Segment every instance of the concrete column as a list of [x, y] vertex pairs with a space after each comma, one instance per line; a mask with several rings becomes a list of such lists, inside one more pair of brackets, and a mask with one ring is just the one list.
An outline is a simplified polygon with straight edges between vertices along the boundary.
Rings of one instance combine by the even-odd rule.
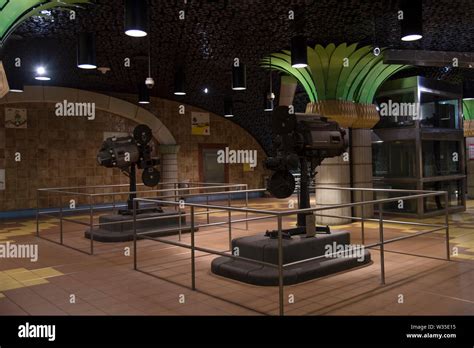
[[[318, 207], [328, 206], [349, 203], [351, 200], [351, 196], [350, 191], [321, 189], [317, 186], [350, 187], [350, 159], [348, 155], [341, 155], [343, 156], [325, 159], [317, 169], [318, 173], [315, 178], [316, 188], [316, 203]], [[326, 225], [337, 225], [350, 223], [351, 219], [342, 218], [322, 217], [317, 216], [315, 221], [319, 224]], [[346, 208], [338, 208], [321, 212], [322, 214], [335, 215], [351, 216], [351, 207]], [[348, 149], [347, 154], [351, 153]]]
[[178, 167], [177, 160], [178, 162], [177, 156], [179, 149], [179, 145], [160, 145], [159, 147], [161, 171], [161, 178], [162, 182], [178, 182]]
[[[351, 161], [353, 180], [353, 187], [358, 188], [373, 188], [372, 177], [372, 154], [371, 131], [370, 129], [352, 129], [352, 157]], [[364, 205], [364, 217], [373, 217], [373, 205]], [[354, 192], [353, 198], [354, 202], [358, 202], [362, 200], [362, 192]], [[363, 200], [371, 200], [374, 198], [372, 192], [365, 192], [363, 195]], [[354, 215], [358, 217], [362, 216], [361, 207], [354, 207]]]

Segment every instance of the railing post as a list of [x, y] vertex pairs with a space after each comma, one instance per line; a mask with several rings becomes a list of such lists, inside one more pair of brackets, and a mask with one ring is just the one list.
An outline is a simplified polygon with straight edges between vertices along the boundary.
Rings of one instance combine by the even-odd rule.
[[449, 227], [449, 220], [448, 197], [448, 193], [446, 190], [444, 195], [445, 199], [445, 215], [446, 235], [446, 252], [447, 260], [450, 261], [450, 246]]
[[362, 244], [365, 244], [365, 233], [364, 210], [364, 205], [361, 205], [361, 238]]
[[192, 290], [196, 290], [195, 283], [195, 237], [194, 233], [195, 231], [194, 210], [194, 206], [191, 205], [191, 261], [192, 281]]
[[134, 260], [134, 270], [137, 270], [137, 238], [136, 219], [136, 212], [137, 214], [135, 202], [134, 200], [133, 209], [133, 244], [134, 252], [133, 250]]
[[[245, 184], [246, 196], [246, 209], [248, 209], [249, 200], [248, 191], [248, 184]], [[245, 214], [246, 216], [246, 230], [248, 230], [248, 212], [247, 210]]]
[[40, 207], [40, 200], [39, 198], [40, 192], [41, 191], [37, 190], [37, 194], [36, 201], [37, 206], [36, 223], [36, 236], [39, 237], [39, 231]]
[[385, 276], [384, 255], [384, 249], [383, 218], [383, 203], [379, 203], [379, 224], [380, 244], [380, 254], [381, 274], [381, 284], [385, 286]]
[[279, 315], [282, 316], [284, 315], [284, 282], [283, 273], [283, 261], [282, 238], [282, 216], [278, 214], [278, 267], [279, 289]]
[[179, 221], [179, 235], [178, 240], [181, 241], [182, 235], [182, 216], [181, 203], [179, 203], [178, 206], [178, 211], [179, 217], [178, 215]]
[[[209, 211], [209, 207], [206, 208], [207, 214], [207, 224], [211, 223], [210, 222]], [[206, 193], [206, 205], [209, 205], [209, 195], [210, 194]]]
[[59, 216], [60, 222], [60, 244], [63, 245], [63, 204], [62, 195], [61, 193], [59, 194], [60, 198], [60, 212]]
[[[232, 223], [231, 210], [228, 210], [228, 230], [229, 246], [229, 250], [232, 251]], [[228, 194], [228, 207], [232, 206], [231, 205], [230, 198], [230, 194]]]
[[94, 238], [93, 227], [93, 204], [92, 195], [89, 195], [90, 221], [90, 255], [93, 255], [94, 253], [94, 246], [93, 242]]

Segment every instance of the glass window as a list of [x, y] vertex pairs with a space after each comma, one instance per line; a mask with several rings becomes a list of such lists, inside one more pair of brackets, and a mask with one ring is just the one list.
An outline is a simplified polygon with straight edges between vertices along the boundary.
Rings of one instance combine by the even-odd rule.
[[460, 162], [461, 158], [460, 153], [460, 142], [454, 141], [422, 141], [423, 157], [423, 177], [430, 177], [444, 175], [461, 174], [461, 169]]
[[[456, 181], [443, 181], [427, 183], [424, 184], [424, 190], [437, 191], [448, 191], [448, 202], [449, 206], [454, 207], [462, 205], [462, 180], [458, 180]], [[440, 210], [445, 208], [444, 195], [434, 196], [424, 198], [424, 211], [427, 212], [433, 211]]]
[[415, 177], [415, 164], [416, 162], [415, 141], [394, 141], [392, 142], [373, 143], [372, 149], [373, 157], [373, 177], [398, 178]]
[[421, 92], [420, 109], [421, 116], [420, 123], [421, 127], [428, 128], [439, 128], [460, 129], [458, 99], [450, 99], [442, 96]]
[[[412, 199], [408, 200], [397, 200], [393, 202], [385, 203], [383, 205], [383, 210], [387, 212], [412, 213], [417, 213], [417, 199]], [[374, 188], [387, 190], [390, 189], [416, 190], [416, 186], [413, 184], [396, 184], [378, 183], [374, 183]], [[375, 195], [376, 199], [383, 199], [407, 196], [411, 193], [397, 192], [381, 191], [377, 191]]]

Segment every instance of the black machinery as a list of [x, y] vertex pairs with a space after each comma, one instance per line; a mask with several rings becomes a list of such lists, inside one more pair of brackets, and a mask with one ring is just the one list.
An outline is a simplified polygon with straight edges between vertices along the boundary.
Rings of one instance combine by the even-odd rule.
[[[150, 236], [160, 236], [178, 233], [179, 228], [182, 232], [190, 231], [190, 226], [186, 224], [186, 215], [177, 215], [175, 211], [166, 211], [159, 205], [147, 208], [136, 206], [134, 207], [134, 200], [137, 196], [137, 169], [142, 169], [142, 182], [149, 187], [154, 187], [160, 183], [160, 172], [154, 167], [160, 163], [158, 159], [152, 157], [152, 147], [150, 143], [152, 139], [152, 131], [147, 125], [138, 125], [134, 130], [132, 135], [124, 137], [115, 137], [107, 138], [103, 143], [97, 155], [98, 164], [107, 168], [118, 168], [130, 178], [129, 195], [126, 209], [119, 210], [118, 214], [100, 215], [99, 220], [100, 226], [91, 233], [90, 229], [86, 230], [85, 237], [90, 239], [93, 234], [93, 239], [102, 242], [121, 242], [133, 240], [135, 230], [139, 233], [146, 233]], [[131, 217], [134, 209], [139, 217], [136, 221], [135, 226]]]
[[[329, 226], [316, 226], [315, 215], [311, 212], [302, 212], [297, 214], [297, 228], [283, 229], [281, 246], [278, 240], [278, 231], [268, 231], [264, 234], [243, 237], [232, 239], [232, 250], [238, 250], [242, 260], [224, 256], [216, 258], [211, 262], [211, 271], [215, 274], [254, 285], [269, 286], [279, 285], [281, 275], [285, 284], [295, 284], [360, 266], [371, 262], [370, 253], [365, 249], [352, 246], [350, 233], [346, 231], [337, 231], [330, 233]], [[323, 116], [300, 114], [291, 114], [288, 107], [280, 106], [275, 109], [272, 118], [273, 139], [276, 155], [265, 160], [266, 168], [274, 171], [267, 184], [268, 191], [277, 198], [286, 198], [292, 195], [295, 189], [295, 180], [291, 172], [300, 169], [301, 174], [299, 196], [299, 209], [310, 208], [309, 183], [316, 174], [316, 169], [324, 159], [342, 155], [346, 150], [348, 144], [345, 138], [345, 132], [336, 122], [328, 120]], [[295, 263], [284, 268], [280, 274], [278, 268], [247, 261], [249, 259], [279, 265], [279, 247], [281, 247], [283, 264]], [[336, 245], [350, 251], [358, 250], [357, 255], [349, 253], [342, 255], [327, 253]], [[297, 263], [305, 259], [307, 262]]]
[[[339, 127], [338, 123], [321, 116], [290, 113], [288, 106], [280, 106], [275, 109], [272, 119], [273, 143], [277, 156], [266, 158], [265, 167], [275, 172], [268, 181], [267, 188], [270, 193], [277, 198], [286, 198], [292, 195], [295, 189], [295, 180], [291, 172], [300, 168], [299, 209], [310, 208], [309, 184], [316, 174], [316, 170], [325, 158], [340, 156], [345, 152], [348, 145], [345, 136], [345, 131]], [[307, 216], [313, 213], [298, 213], [297, 228], [285, 231], [286, 236], [307, 233]], [[315, 231], [329, 233], [329, 226], [318, 226]], [[266, 233], [273, 237], [277, 234], [273, 231]]]
[[[136, 181], [136, 169], [143, 169], [142, 176], [142, 180], [145, 185], [151, 187], [158, 185], [160, 178], [160, 172], [154, 167], [159, 164], [159, 160], [152, 157], [152, 146], [149, 144], [152, 139], [152, 131], [147, 125], [138, 125], [133, 132], [133, 136], [108, 138], [103, 142], [102, 146], [97, 155], [97, 162], [102, 166], [109, 168], [118, 168], [129, 177], [130, 183], [128, 203], [126, 210], [119, 210], [122, 215], [131, 215], [133, 211], [133, 200], [137, 197], [136, 192], [137, 188]], [[136, 212], [143, 212], [141, 209]]]

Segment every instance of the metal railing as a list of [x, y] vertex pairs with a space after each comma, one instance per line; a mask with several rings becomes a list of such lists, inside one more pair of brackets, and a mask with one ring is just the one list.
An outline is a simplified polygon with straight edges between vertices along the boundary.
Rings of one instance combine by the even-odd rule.
[[[188, 249], [191, 251], [191, 289], [196, 291], [196, 276], [195, 257], [196, 251], [245, 261], [278, 269], [279, 314], [284, 316], [284, 269], [296, 265], [336, 255], [338, 252], [331, 253], [284, 264], [283, 259], [282, 237], [283, 233], [283, 218], [301, 213], [311, 213], [317, 216], [328, 217], [346, 218], [361, 221], [361, 237], [363, 247], [371, 249], [379, 248], [380, 256], [380, 284], [385, 285], [385, 245], [396, 242], [440, 231], [445, 231], [446, 259], [450, 261], [449, 233], [448, 192], [409, 190], [382, 190], [386, 192], [398, 192], [406, 195], [392, 198], [374, 199], [352, 203], [339, 204], [323, 207], [313, 207], [305, 209], [277, 210], [266, 210], [218, 205], [191, 203], [179, 206], [178, 214], [182, 214], [190, 217], [190, 244], [150, 235], [158, 232], [154, 230], [143, 232], [137, 232], [137, 209], [133, 210], [134, 232], [133, 246], [134, 252], [134, 269], [161, 279], [165, 279], [138, 268], [138, 256], [137, 243], [139, 239], [150, 240]], [[277, 219], [278, 241], [278, 260], [277, 264], [246, 258], [232, 253], [232, 224], [239, 222], [246, 222], [273, 218]], [[384, 220], [383, 204], [390, 203], [401, 199], [406, 200], [424, 198], [434, 196], [444, 196], [445, 206], [445, 224], [430, 224], [391, 220]], [[228, 224], [229, 250], [218, 250], [205, 247], [197, 246], [195, 242], [195, 233], [198, 228], [209, 226], [214, 226]], [[432, 229], [390, 239], [385, 239], [384, 222], [392, 224], [413, 225], [421, 227], [429, 227]], [[197, 208], [211, 209], [211, 213], [227, 211], [227, 222], [196, 224]], [[379, 233], [377, 242], [365, 245], [365, 221], [378, 221]], [[362, 217], [336, 215], [320, 213], [329, 210], [353, 207], [362, 207]], [[377, 219], [364, 217], [363, 207], [367, 205], [378, 205], [379, 213]], [[138, 198], [134, 200], [140, 202], [157, 203], [165, 205], [179, 205], [179, 202], [166, 201], [155, 198]], [[317, 188], [332, 190], [366, 191], [378, 191], [378, 189], [360, 188], [325, 187], [321, 186]], [[232, 220], [232, 212], [246, 213], [246, 219]], [[189, 207], [189, 213], [182, 213], [183, 208]], [[427, 257], [423, 255], [407, 254], [412, 256]], [[248, 214], [260, 216], [249, 218]], [[249, 191], [264, 191], [262, 190], [247, 190]]]
[[[171, 200], [179, 204], [180, 201], [195, 197], [204, 197], [208, 205], [211, 196], [226, 196], [229, 206], [233, 195], [245, 194], [245, 205], [248, 206], [250, 192], [259, 192], [259, 190], [248, 190], [248, 184], [233, 184], [190, 182], [164, 182], [159, 186], [173, 186], [169, 188], [139, 190], [135, 191], [119, 191], [123, 189], [128, 189], [129, 185], [106, 185], [54, 188], [37, 189], [36, 236], [45, 240], [62, 245], [77, 251], [91, 255], [94, 255], [94, 229], [108, 225], [130, 223], [134, 221], [131, 215], [129, 219], [112, 222], [94, 222], [97, 213], [109, 210], [116, 212], [119, 207], [127, 207], [127, 203], [119, 202], [115, 197], [128, 196], [131, 192], [140, 195], [154, 195], [167, 202]], [[67, 222], [88, 227], [90, 232], [89, 252], [64, 243], [64, 222]], [[59, 220], [59, 241], [42, 236], [40, 226], [42, 217], [48, 217]], [[58, 195], [59, 207], [51, 207], [42, 208], [40, 203], [42, 194]], [[88, 203], [72, 208], [65, 208], [65, 198], [80, 197]], [[85, 221], [67, 217], [69, 214], [87, 213]], [[96, 205], [97, 199], [104, 198], [109, 198], [108, 202], [101, 205]], [[182, 229], [180, 217], [179, 226], [169, 230], [179, 232], [180, 239]], [[207, 220], [209, 224], [211, 210], [207, 209], [203, 214], [207, 214]], [[114, 192], [97, 192], [95, 191], [110, 189]], [[167, 216], [154, 218], [156, 219], [171, 218]], [[146, 207], [162, 205], [154, 203]], [[197, 191], [197, 193], [188, 193], [192, 191]], [[146, 188], [142, 183], [140, 187]]]

